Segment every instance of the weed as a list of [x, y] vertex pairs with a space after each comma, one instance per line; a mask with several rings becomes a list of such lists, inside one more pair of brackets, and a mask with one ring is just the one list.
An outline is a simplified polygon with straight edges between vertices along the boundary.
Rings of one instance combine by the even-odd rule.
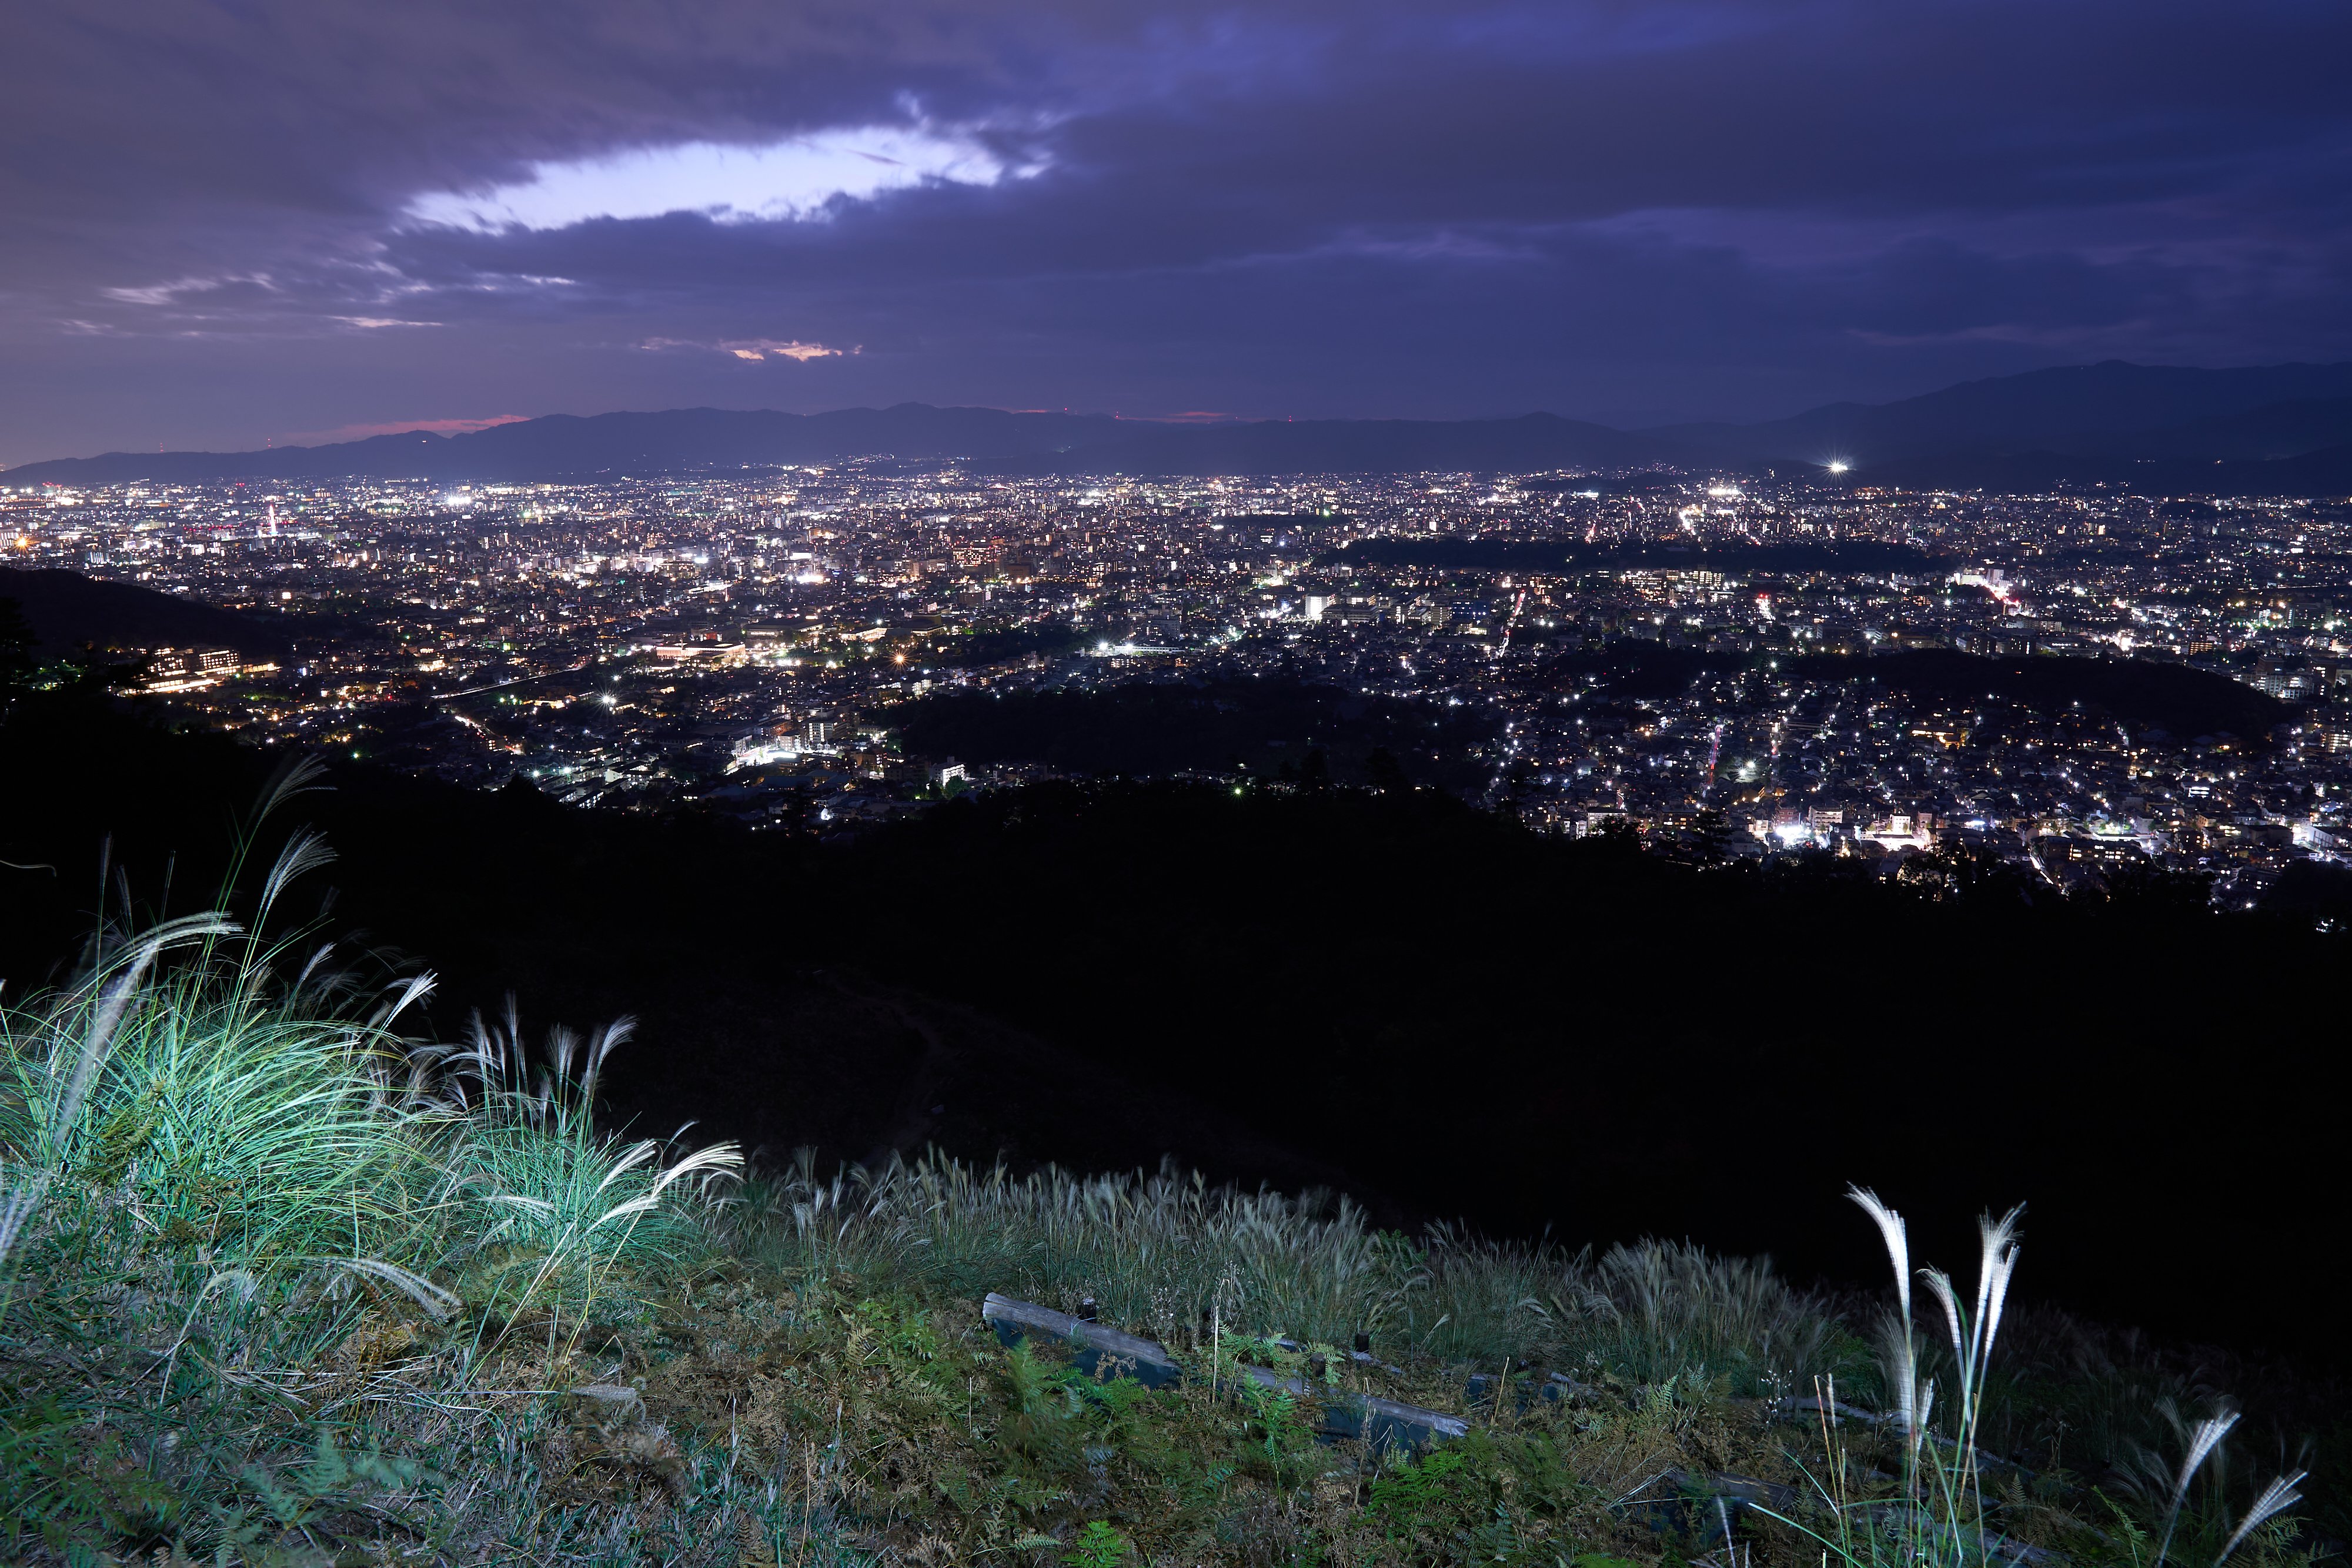
[[263, 935], [289, 884], [329, 858], [316, 837], [298, 832], [266, 875], [248, 925], [212, 914], [128, 934], [103, 928], [79, 978], [0, 1011], [0, 1542], [15, 1551], [156, 1545], [265, 1557], [321, 1531], [395, 1529], [377, 1497], [419, 1495], [436, 1468], [387, 1446], [403, 1421], [430, 1419], [448, 1396], [511, 1375], [501, 1335], [535, 1298], [559, 1301], [574, 1325], [687, 1252], [709, 1184], [734, 1157], [725, 1147], [677, 1155], [596, 1135], [561, 1063], [527, 1095], [489, 1081], [479, 1052], [457, 1067], [397, 1032], [430, 979], [415, 976], [371, 992], [302, 933]]
[[1467, 1460], [1460, 1450], [1438, 1450], [1421, 1459], [1402, 1464], [1372, 1483], [1370, 1510], [1391, 1539], [1408, 1538], [1418, 1532], [1448, 1500], [1448, 1488], [1464, 1470]]
[[1071, 1568], [1122, 1568], [1132, 1550], [1131, 1543], [1106, 1521], [1097, 1521], [1088, 1523], [1075, 1538], [1063, 1560]]

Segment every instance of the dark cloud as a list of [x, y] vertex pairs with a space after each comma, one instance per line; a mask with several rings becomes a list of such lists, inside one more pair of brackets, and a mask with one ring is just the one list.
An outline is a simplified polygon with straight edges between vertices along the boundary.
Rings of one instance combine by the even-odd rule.
[[[1759, 417], [1834, 396], [1895, 396], [1958, 377], [2110, 355], [2218, 363], [2352, 357], [2352, 116], [2336, 80], [2352, 16], [2334, 4], [1738, 4], [1272, 0], [1244, 8], [1018, 0], [993, 6], [882, 0], [447, 4], [104, 2], [30, 13], [15, 27], [0, 175], [0, 341], [9, 355], [0, 462], [143, 443], [232, 444], [348, 425], [683, 402], [810, 408], [906, 398], [1127, 411], [1433, 414], [1623, 409]], [[731, 223], [688, 212], [492, 232], [419, 224], [413, 203], [524, 182], [537, 166], [706, 142], [747, 147], [877, 125], [950, 138], [1025, 171], [990, 183], [930, 183], [834, 200], [815, 216]], [[824, 358], [745, 349], [761, 343], [838, 349]]]

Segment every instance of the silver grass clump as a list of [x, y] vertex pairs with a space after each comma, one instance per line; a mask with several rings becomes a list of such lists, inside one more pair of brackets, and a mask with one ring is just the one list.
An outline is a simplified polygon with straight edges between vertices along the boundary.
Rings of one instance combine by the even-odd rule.
[[2227, 1409], [2199, 1423], [2193, 1431], [2171, 1490], [2156, 1563], [2161, 1565], [2167, 1556], [2183, 1504], [2194, 1478], [2239, 1419], [2239, 1412]]
[[73, 1061], [71, 1077], [46, 1117], [47, 1154], [52, 1165], [61, 1157], [66, 1141], [72, 1138], [79, 1123], [81, 1111], [124, 1016], [142, 990], [150, 968], [163, 953], [174, 946], [236, 933], [239, 928], [222, 915], [208, 914], [167, 922], [152, 930], [132, 946], [128, 956], [89, 982], [96, 990], [79, 1041], [69, 1041], [61, 1032], [48, 1066], [52, 1079], [59, 1075], [69, 1054]]
[[1898, 1300], [1898, 1312], [1883, 1325], [1884, 1358], [1888, 1375], [1894, 1416], [1906, 1435], [1906, 1478], [1916, 1473], [1920, 1443], [1932, 1410], [1934, 1392], [1932, 1379], [1923, 1386], [1917, 1374], [1906, 1223], [1901, 1215], [1885, 1204], [1871, 1189], [1851, 1186], [1848, 1195], [1877, 1224], [1893, 1268]]
[[1986, 1216], [1979, 1220], [1981, 1249], [1974, 1311], [1963, 1310], [1949, 1277], [1939, 1269], [1921, 1269], [1921, 1278], [1943, 1309], [1958, 1366], [1960, 1452], [1969, 1488], [1976, 1490], [1976, 1439], [1982, 1412], [1983, 1394], [2000, 1313], [2021, 1250], [2016, 1239], [2017, 1226], [2023, 1210], [2021, 1205], [1996, 1221]]
[[2252, 1531], [2302, 1500], [2300, 1493], [2295, 1490], [2307, 1476], [2307, 1472], [2298, 1470], [2292, 1475], [2276, 1478], [2258, 1498], [2216, 1558], [2216, 1568], [2231, 1554], [2238, 1546]]
[[1997, 1221], [1987, 1215], [1980, 1222], [1980, 1259], [1975, 1292], [1966, 1306], [1948, 1273], [1935, 1268], [1919, 1268], [1916, 1272], [1942, 1310], [1957, 1363], [1957, 1444], [1948, 1466], [1928, 1437], [1937, 1392], [1933, 1381], [1920, 1379], [1912, 1302], [1907, 1226], [1902, 1217], [1870, 1190], [1855, 1186], [1847, 1194], [1876, 1223], [1895, 1272], [1899, 1307], [1885, 1333], [1890, 1390], [1906, 1441], [1903, 1483], [1906, 1502], [1927, 1505], [1908, 1515], [1921, 1537], [1910, 1545], [1916, 1557], [1959, 1563], [1982, 1552], [1984, 1510], [1975, 1443], [1990, 1364], [2006, 1297], [2018, 1259], [2017, 1227], [2023, 1209], [2015, 1207]]
[[[2179, 1520], [2194, 1479], [2214, 1456], [2241, 1416], [2236, 1410], [2225, 1409], [2199, 1422], [2191, 1433], [2168, 1497], [2161, 1541], [2152, 1568], [2162, 1568], [2173, 1541]], [[2213, 1560], [2213, 1568], [2219, 1568], [2254, 1531], [2303, 1500], [2297, 1489], [2308, 1473], [2300, 1470], [2275, 1478], [2256, 1499]]]
[[[1974, 1294], [1965, 1301], [1949, 1275], [1935, 1268], [1919, 1268], [1916, 1274], [1941, 1310], [1957, 1364], [1957, 1413], [1951, 1461], [1929, 1444], [1927, 1427], [1936, 1396], [1933, 1381], [1919, 1378], [1913, 1318], [1907, 1228], [1902, 1217], [1867, 1189], [1856, 1186], [1847, 1195], [1876, 1223], [1895, 1271], [1899, 1306], [1884, 1331], [1894, 1413], [1907, 1437], [1903, 1495], [1924, 1508], [1912, 1517], [1925, 1538], [1912, 1543], [1914, 1557], [1959, 1563], [1987, 1553], [1977, 1437], [1984, 1407], [1990, 1364], [2021, 1249], [2018, 1238], [2022, 1205], [1996, 1219], [1988, 1214], [1979, 1219], [1979, 1264]], [[2191, 1483], [2219, 1448], [2239, 1416], [2227, 1409], [2199, 1423], [2190, 1435], [2182, 1463], [2171, 1482], [2159, 1547], [2150, 1568], [2164, 1567]], [[2225, 1561], [2250, 1534], [2301, 1500], [2297, 1489], [2305, 1474], [2298, 1472], [2278, 1478], [2258, 1497], [2214, 1559], [2212, 1568]], [[1853, 1563], [1853, 1552], [1842, 1544], [1838, 1551]]]

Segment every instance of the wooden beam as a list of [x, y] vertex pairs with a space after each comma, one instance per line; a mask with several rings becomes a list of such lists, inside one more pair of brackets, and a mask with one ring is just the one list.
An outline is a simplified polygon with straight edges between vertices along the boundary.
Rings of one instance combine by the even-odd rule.
[[1010, 1346], [1034, 1333], [1075, 1346], [1075, 1364], [1090, 1375], [1099, 1375], [1106, 1358], [1117, 1364], [1110, 1375], [1132, 1375], [1150, 1388], [1167, 1386], [1181, 1380], [1181, 1370], [1160, 1344], [1097, 1322], [1086, 1322], [1072, 1315], [991, 1292], [982, 1302], [982, 1314], [1003, 1344]]
[[[1076, 1365], [1091, 1375], [1130, 1375], [1154, 1389], [1181, 1382], [1183, 1371], [1161, 1344], [1097, 1322], [991, 1292], [982, 1302], [982, 1314], [1001, 1342], [1010, 1347], [1034, 1333], [1074, 1346]], [[1463, 1418], [1349, 1390], [1282, 1375], [1265, 1368], [1248, 1366], [1240, 1369], [1259, 1385], [1312, 1402], [1319, 1413], [1319, 1431], [1324, 1437], [1364, 1441], [1372, 1447], [1413, 1449], [1465, 1435], [1469, 1427]]]

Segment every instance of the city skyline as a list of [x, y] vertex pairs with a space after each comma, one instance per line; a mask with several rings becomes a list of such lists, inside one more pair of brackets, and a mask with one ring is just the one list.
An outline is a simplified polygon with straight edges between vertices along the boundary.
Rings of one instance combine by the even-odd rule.
[[2054, 890], [2160, 869], [2206, 879], [2215, 905], [2236, 909], [2346, 860], [2352, 831], [2352, 651], [2341, 500], [2170, 498], [2118, 491], [1977, 497], [1664, 476], [1003, 476], [877, 460], [592, 482], [473, 485], [393, 479], [131, 486], [20, 494], [0, 505], [16, 567], [71, 570], [253, 616], [245, 650], [229, 617], [149, 639], [139, 679], [189, 716], [266, 747], [330, 752], [486, 789], [520, 781], [565, 804], [656, 813], [687, 807], [785, 834], [863, 831], [920, 812], [948, 790], [1093, 777], [1165, 777], [1250, 789], [1432, 785], [1541, 831], [1578, 838], [1619, 824], [1660, 847], [1721, 833], [1711, 853], [1764, 857], [1831, 852], [1897, 877], [1938, 847], [1968, 846]]

